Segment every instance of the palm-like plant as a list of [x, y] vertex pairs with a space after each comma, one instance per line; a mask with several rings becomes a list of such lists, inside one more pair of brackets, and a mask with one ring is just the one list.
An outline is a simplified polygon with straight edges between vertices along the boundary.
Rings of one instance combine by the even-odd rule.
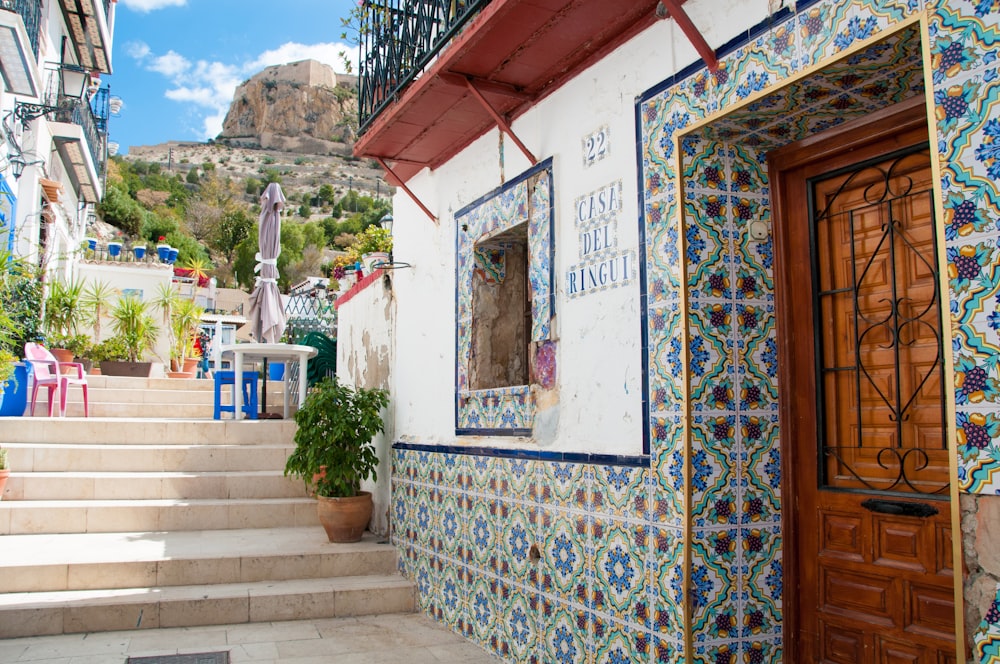
[[163, 328], [167, 331], [169, 348], [174, 348], [175, 340], [172, 323], [173, 315], [173, 310], [180, 298], [179, 293], [173, 282], [161, 282], [157, 287], [156, 293], [150, 303], [161, 311], [162, 323]]
[[172, 320], [172, 332], [175, 340], [173, 355], [177, 358], [180, 365], [182, 366], [186, 358], [193, 354], [195, 337], [204, 309], [193, 301], [185, 298], [180, 298], [174, 306]]
[[79, 323], [84, 319], [84, 308], [81, 301], [84, 288], [83, 281], [76, 280], [69, 282], [55, 281], [51, 284], [48, 296], [45, 302], [44, 322], [46, 331], [50, 338], [50, 344], [55, 345], [66, 342], [79, 335]]
[[115, 293], [114, 289], [104, 281], [91, 282], [84, 290], [81, 299], [81, 303], [86, 313], [86, 319], [93, 327], [93, 342], [98, 343], [101, 339], [101, 327], [102, 321], [111, 305], [111, 299]]
[[112, 325], [115, 334], [123, 343], [129, 361], [138, 362], [140, 357], [151, 351], [157, 339], [159, 329], [152, 315], [148, 314], [148, 304], [133, 296], [128, 296], [120, 299], [111, 313]]

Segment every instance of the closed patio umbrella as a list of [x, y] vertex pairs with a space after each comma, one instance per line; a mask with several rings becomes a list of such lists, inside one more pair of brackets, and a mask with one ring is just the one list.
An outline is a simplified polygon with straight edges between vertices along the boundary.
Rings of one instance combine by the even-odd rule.
[[[279, 184], [270, 182], [261, 197], [262, 210], [259, 219], [258, 237], [259, 241], [259, 251], [256, 255], [257, 265], [255, 269], [258, 275], [255, 287], [250, 297], [250, 306], [248, 318], [252, 335], [257, 342], [276, 343], [280, 341], [286, 327], [286, 318], [277, 283], [278, 276], [277, 261], [280, 251], [280, 213], [286, 202]], [[266, 412], [266, 392], [267, 370], [265, 361], [263, 376], [264, 389], [262, 393], [261, 412]]]

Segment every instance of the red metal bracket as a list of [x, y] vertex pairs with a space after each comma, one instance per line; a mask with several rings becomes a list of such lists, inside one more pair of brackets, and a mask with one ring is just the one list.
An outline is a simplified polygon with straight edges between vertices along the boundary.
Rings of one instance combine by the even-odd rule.
[[706, 64], [709, 70], [714, 74], [718, 69], [718, 63], [715, 53], [686, 13], [680, 6], [684, 0], [660, 0], [659, 5], [665, 9], [670, 17], [672, 17]]
[[528, 159], [532, 166], [538, 163], [535, 157], [513, 132], [509, 124], [488, 102], [472, 80], [466, 76], [465, 81], [466, 86], [472, 94], [493, 118], [497, 125], [504, 133], [508, 134], [517, 146]]
[[376, 160], [385, 171], [395, 180], [397, 184], [433, 222], [438, 223], [438, 219], [417, 197], [408, 187], [404, 181], [399, 177], [393, 171], [382, 157], [375, 157]]

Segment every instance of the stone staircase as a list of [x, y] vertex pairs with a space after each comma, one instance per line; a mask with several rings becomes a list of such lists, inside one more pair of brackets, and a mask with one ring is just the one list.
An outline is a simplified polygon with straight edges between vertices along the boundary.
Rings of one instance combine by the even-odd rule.
[[[87, 375], [91, 417], [127, 417], [189, 419], [211, 419], [213, 415], [213, 398], [214, 382], [210, 379], [135, 378], [97, 375]], [[269, 381], [267, 383], [267, 412], [282, 413], [284, 381]], [[78, 387], [71, 387], [67, 395], [66, 417], [82, 417], [84, 413], [82, 390]], [[43, 389], [39, 391], [34, 417], [48, 417], [47, 390]], [[229, 390], [223, 390], [223, 404], [229, 404]]]
[[[11, 475], [0, 505], [0, 638], [79, 632], [257, 622], [411, 611], [415, 608], [413, 585], [397, 574], [395, 549], [369, 533], [361, 543], [330, 545], [317, 521], [314, 500], [307, 496], [301, 481], [283, 476], [284, 461], [292, 447], [295, 423], [281, 420], [211, 421], [211, 381], [97, 377], [90, 390], [92, 417], [47, 418], [0, 418], [0, 444], [7, 449]], [[204, 386], [187, 383], [207, 383], [207, 406], [196, 401]], [[205, 419], [190, 419], [190, 412], [206, 412]], [[121, 417], [95, 415], [117, 412]]]

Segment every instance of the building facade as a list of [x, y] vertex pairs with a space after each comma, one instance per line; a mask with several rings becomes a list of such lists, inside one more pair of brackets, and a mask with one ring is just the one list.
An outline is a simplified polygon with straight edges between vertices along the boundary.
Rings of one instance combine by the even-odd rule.
[[108, 121], [113, 106], [107, 85], [102, 85], [100, 75], [111, 73], [116, 0], [54, 0], [8, 0], [0, 3], [3, 86], [0, 93], [3, 135], [0, 193], [6, 202], [0, 229], [0, 246], [40, 266], [51, 278], [71, 278], [95, 207], [103, 195], [107, 148]]
[[[405, 574], [417, 583], [421, 609], [511, 662], [995, 661], [1000, 658], [1000, 563], [996, 551], [1000, 449], [997, 271], [1000, 4], [967, 0], [697, 0], [651, 3], [494, 2], [478, 3], [461, 26], [442, 21], [443, 47], [418, 63], [421, 73], [382, 97], [385, 81], [361, 67], [362, 134], [356, 153], [379, 160], [400, 186], [394, 200], [395, 258], [412, 266], [392, 271], [392, 485], [390, 525]], [[459, 136], [477, 104], [493, 125]], [[588, 28], [570, 5], [601, 17]], [[563, 41], [589, 53], [576, 61]]]

